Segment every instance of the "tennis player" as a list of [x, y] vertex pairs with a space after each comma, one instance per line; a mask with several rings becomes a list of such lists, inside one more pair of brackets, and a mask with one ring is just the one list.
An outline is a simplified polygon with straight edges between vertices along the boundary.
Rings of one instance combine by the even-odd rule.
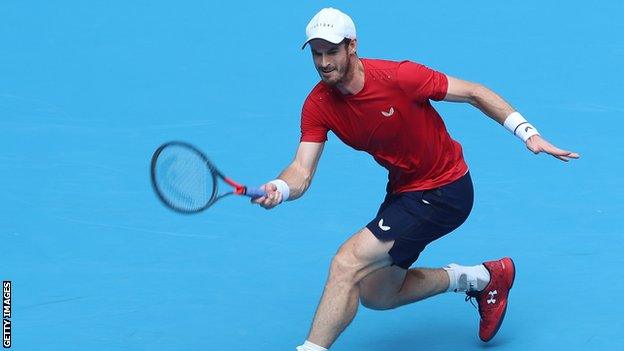
[[315, 15], [307, 25], [305, 46], [309, 45], [315, 67], [322, 79], [312, 90], [303, 104], [301, 120], [301, 139], [294, 161], [274, 180], [263, 185], [268, 195], [252, 201], [267, 209], [302, 196], [310, 185], [329, 130], [352, 148], [370, 153], [378, 163], [389, 171], [386, 196], [374, 218], [344, 243], [332, 259], [328, 278], [305, 343], [297, 347], [298, 351], [327, 350], [353, 319], [359, 304], [375, 310], [391, 309], [445, 292], [461, 292], [477, 300], [480, 317], [479, 337], [484, 341], [490, 341], [499, 330], [506, 311], [508, 294], [514, 282], [515, 270], [513, 261], [508, 257], [473, 266], [449, 265], [440, 269], [410, 268], [428, 244], [459, 227], [467, 219], [473, 204], [473, 187], [460, 144], [451, 138], [440, 116], [432, 106], [430, 100], [470, 103], [522, 140], [531, 152], [549, 154], [562, 161], [579, 158], [576, 153], [559, 149], [545, 140], [534, 126], [495, 93], [482, 85], [454, 78], [417, 63], [358, 58], [355, 25], [351, 18], [337, 9], [325, 8]]

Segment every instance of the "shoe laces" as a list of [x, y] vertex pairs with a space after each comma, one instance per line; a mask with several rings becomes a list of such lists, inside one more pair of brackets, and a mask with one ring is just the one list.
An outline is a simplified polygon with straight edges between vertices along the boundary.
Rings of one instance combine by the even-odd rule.
[[478, 297], [479, 292], [475, 291], [467, 291], [466, 294], [465, 301], [470, 303], [475, 309], [479, 310], [477, 306], [474, 302]]

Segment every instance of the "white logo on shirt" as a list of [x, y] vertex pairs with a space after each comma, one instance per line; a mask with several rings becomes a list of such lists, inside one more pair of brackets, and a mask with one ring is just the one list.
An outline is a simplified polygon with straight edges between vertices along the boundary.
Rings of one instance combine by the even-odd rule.
[[381, 111], [382, 115], [386, 117], [389, 117], [393, 115], [395, 111], [393, 107], [389, 107], [391, 108], [386, 112], [387, 111]]
[[387, 231], [391, 229], [391, 227], [389, 226], [384, 226], [383, 223], [383, 219], [380, 219], [380, 221], [378, 223], [379, 228], [384, 231]]

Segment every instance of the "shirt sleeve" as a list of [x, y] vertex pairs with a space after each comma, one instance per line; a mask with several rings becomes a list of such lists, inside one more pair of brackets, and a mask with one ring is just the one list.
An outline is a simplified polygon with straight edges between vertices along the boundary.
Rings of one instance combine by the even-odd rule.
[[404, 61], [400, 63], [397, 72], [397, 77], [398, 83], [402, 90], [413, 100], [421, 102], [429, 99], [437, 101], [443, 100], [447, 93], [448, 85], [448, 80], [445, 74], [441, 73], [423, 65], [408, 61]]
[[329, 129], [323, 119], [321, 111], [315, 103], [308, 97], [304, 103], [301, 115], [301, 135], [300, 142], [323, 142], [327, 141], [327, 134]]

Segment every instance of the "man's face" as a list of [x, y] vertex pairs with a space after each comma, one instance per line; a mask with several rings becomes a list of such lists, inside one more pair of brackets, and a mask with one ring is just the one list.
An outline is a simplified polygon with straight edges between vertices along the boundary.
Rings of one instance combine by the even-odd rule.
[[342, 82], [348, 77], [349, 69], [349, 59], [348, 46], [343, 43], [335, 44], [329, 42], [322, 39], [315, 39], [309, 42], [314, 63], [322, 81], [329, 85], [333, 86]]

